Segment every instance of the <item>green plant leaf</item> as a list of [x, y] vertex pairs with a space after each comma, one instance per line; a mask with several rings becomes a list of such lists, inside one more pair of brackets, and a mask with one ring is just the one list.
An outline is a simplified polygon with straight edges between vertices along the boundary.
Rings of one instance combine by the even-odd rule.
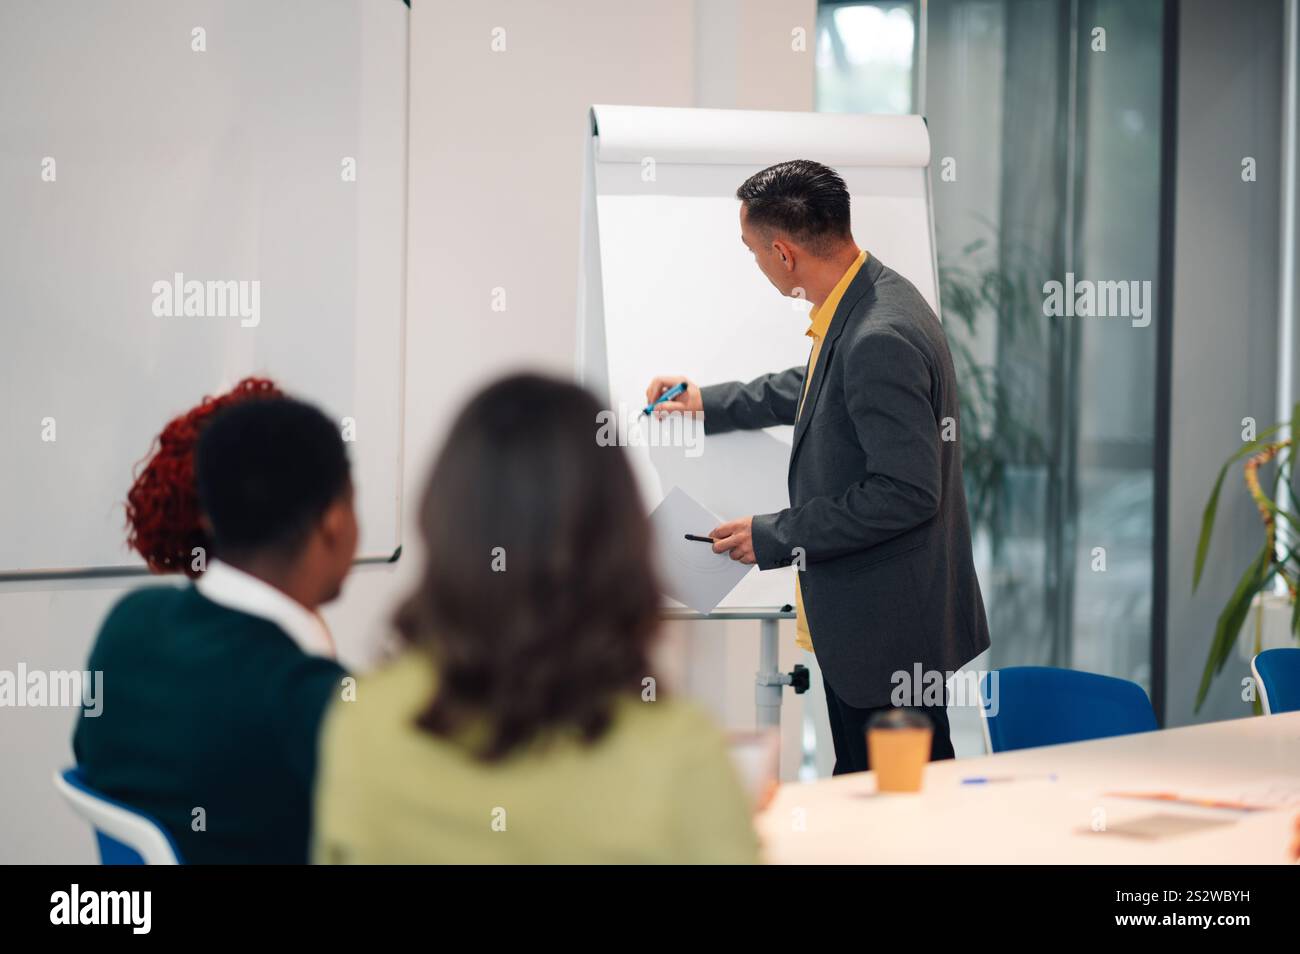
[[1196, 551], [1193, 584], [1193, 593], [1198, 588], [1207, 555], [1223, 482], [1231, 465], [1244, 458], [1272, 446], [1262, 444], [1261, 439], [1274, 433], [1285, 424], [1276, 424], [1258, 435], [1257, 439], [1245, 445], [1234, 454], [1222, 465], [1203, 513], [1201, 529]]
[[1233, 594], [1218, 618], [1196, 699], [1195, 712], [1199, 711], [1207, 695], [1213, 677], [1222, 671], [1248, 613], [1254, 596], [1268, 584], [1274, 574], [1271, 552], [1266, 543], [1242, 576]]

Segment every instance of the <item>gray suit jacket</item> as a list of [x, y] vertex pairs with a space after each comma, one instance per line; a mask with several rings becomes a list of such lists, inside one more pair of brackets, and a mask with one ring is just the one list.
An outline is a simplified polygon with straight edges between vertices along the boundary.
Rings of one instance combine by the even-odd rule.
[[945, 430], [959, 436], [959, 403], [955, 373], [943, 328], [915, 286], [871, 255], [850, 284], [827, 330], [801, 416], [795, 420], [807, 370], [801, 367], [766, 375], [745, 384], [734, 382], [702, 388], [706, 433], [795, 424], [788, 478], [791, 508], [754, 517], [752, 535], [760, 569], [792, 565], [802, 547], [805, 566], [799, 583], [814, 647], [823, 674], [841, 700], [860, 708], [890, 705], [895, 672], [906, 672], [912, 681], [917, 663], [925, 673], [955, 671], [989, 646], [988, 625], [973, 561], [959, 440], [943, 440]]

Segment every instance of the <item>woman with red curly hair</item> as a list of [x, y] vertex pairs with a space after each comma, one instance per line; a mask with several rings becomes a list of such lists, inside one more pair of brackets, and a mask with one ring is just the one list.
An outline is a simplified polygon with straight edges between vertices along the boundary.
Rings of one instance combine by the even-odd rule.
[[201, 521], [195, 472], [195, 452], [202, 429], [212, 417], [225, 408], [250, 400], [283, 397], [281, 390], [270, 379], [251, 376], [240, 380], [230, 391], [215, 397], [205, 396], [197, 406], [169, 422], [157, 439], [127, 495], [128, 545], [142, 557], [152, 572], [162, 574], [181, 572], [192, 578], [198, 578], [205, 569], [210, 542]]

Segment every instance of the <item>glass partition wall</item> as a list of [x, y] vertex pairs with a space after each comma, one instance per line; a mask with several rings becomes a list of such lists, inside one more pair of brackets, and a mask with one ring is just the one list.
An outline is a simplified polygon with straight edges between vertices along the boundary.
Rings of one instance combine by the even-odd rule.
[[943, 314], [961, 381], [965, 466], [978, 565], [994, 637], [988, 666], [1038, 664], [1082, 669], [1133, 679], [1152, 692], [1152, 589], [1154, 560], [1157, 361], [1155, 296], [1161, 236], [1160, 214], [1164, 3], [1160, 0], [929, 0], [925, 2], [823, 2], [818, 10], [817, 107], [826, 111], [920, 112], [928, 118], [932, 142], [932, 183]]

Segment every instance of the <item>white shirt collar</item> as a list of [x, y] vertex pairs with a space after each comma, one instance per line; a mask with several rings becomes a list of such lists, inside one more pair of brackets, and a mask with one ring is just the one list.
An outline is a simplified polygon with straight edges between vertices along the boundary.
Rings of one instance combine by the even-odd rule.
[[307, 654], [334, 657], [334, 651], [331, 638], [320, 617], [263, 580], [218, 560], [212, 560], [196, 584], [197, 589], [205, 598], [225, 607], [265, 619], [277, 625]]

